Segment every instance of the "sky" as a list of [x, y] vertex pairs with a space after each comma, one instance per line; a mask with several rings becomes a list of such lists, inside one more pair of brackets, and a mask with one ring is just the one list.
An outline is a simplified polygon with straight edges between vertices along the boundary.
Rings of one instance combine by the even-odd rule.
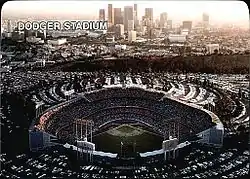
[[211, 24], [224, 23], [228, 23], [245, 25], [249, 28], [249, 11], [247, 5], [242, 1], [135, 1], [99, 1], [48, 1], [42, 0], [44, 1], [11, 1], [7, 2], [3, 5], [2, 12], [2, 17], [4, 18], [10, 15], [12, 16], [27, 15], [57, 16], [69, 17], [78, 16], [90, 18], [98, 18], [99, 9], [106, 9], [106, 17], [108, 4], [113, 4], [113, 8], [122, 8], [129, 5], [133, 6], [134, 2], [138, 4], [138, 14], [140, 20], [144, 14], [145, 8], [149, 7], [153, 8], [154, 18], [159, 18], [161, 12], [168, 12], [168, 19], [170, 19], [177, 23], [186, 20], [201, 21], [203, 12], [209, 14]]

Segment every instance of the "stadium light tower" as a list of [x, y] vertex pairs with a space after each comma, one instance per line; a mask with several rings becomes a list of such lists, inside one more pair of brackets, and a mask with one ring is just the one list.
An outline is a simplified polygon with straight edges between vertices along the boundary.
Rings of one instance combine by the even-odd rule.
[[170, 120], [172, 121], [166, 120], [165, 120], [163, 124], [165, 127], [164, 126], [165, 130], [163, 132], [164, 136], [164, 140], [169, 139], [170, 136], [175, 137], [179, 139], [179, 135], [180, 127], [179, 118], [174, 118], [172, 119]]
[[[84, 155], [85, 152], [86, 154], [86, 160], [92, 162], [93, 158], [93, 152], [95, 149], [95, 145], [96, 144], [92, 143], [92, 135], [93, 121], [91, 120], [80, 119], [76, 119], [74, 122], [75, 133], [75, 137], [77, 146], [77, 159], [83, 159]], [[87, 141], [88, 137], [90, 140], [90, 142]]]
[[[162, 148], [164, 152], [164, 159], [166, 162], [167, 158], [167, 153], [168, 155], [168, 159], [172, 158], [171, 157], [174, 159], [178, 156], [178, 150], [177, 146], [179, 141], [179, 129], [180, 124], [179, 122], [179, 118], [175, 118], [171, 120], [172, 121], [166, 120], [164, 124], [165, 126], [164, 136], [164, 140], [162, 144]], [[168, 138], [167, 136], [168, 133]]]

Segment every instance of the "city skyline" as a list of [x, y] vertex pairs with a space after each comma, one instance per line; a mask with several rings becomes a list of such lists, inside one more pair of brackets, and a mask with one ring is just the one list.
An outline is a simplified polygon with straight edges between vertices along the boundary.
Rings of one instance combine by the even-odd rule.
[[209, 21], [213, 24], [223, 24], [228, 23], [242, 26], [249, 27], [249, 17], [247, 5], [241, 1], [199, 1], [181, 1], [177, 2], [169, 1], [153, 2], [139, 1], [133, 2], [135, 1], [101, 1], [92, 1], [94, 2], [86, 1], [75, 1], [74, 3], [67, 1], [11, 1], [5, 3], [2, 9], [2, 17], [5, 18], [16, 16], [45, 16], [57, 18], [74, 18], [76, 17], [88, 19], [99, 19], [99, 9], [105, 9], [106, 19], [108, 16], [108, 4], [112, 4], [112, 8], [121, 8], [123, 12], [125, 6], [134, 6], [136, 3], [138, 7], [138, 18], [140, 21], [145, 14], [145, 8], [153, 8], [154, 19], [160, 19], [160, 14], [164, 12], [168, 13], [168, 19], [174, 20], [174, 23], [182, 23], [182, 21], [190, 20], [196, 22], [202, 22], [202, 13], [207, 13], [209, 16]]

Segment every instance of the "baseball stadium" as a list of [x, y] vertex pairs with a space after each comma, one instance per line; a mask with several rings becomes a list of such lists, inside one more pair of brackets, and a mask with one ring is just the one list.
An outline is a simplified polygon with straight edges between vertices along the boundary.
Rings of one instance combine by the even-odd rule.
[[[201, 78], [191, 74], [187, 75], [169, 74], [139, 74], [133, 75], [121, 73], [102, 73], [98, 74], [78, 72], [32, 72], [24, 75], [30, 79], [24, 77], [20, 80], [31, 80], [36, 83], [36, 77], [39, 76], [40, 90], [29, 91], [27, 98], [35, 104], [33, 121], [29, 127], [28, 142], [30, 151], [20, 155], [12, 160], [9, 165], [7, 160], [4, 165], [11, 170], [5, 171], [6, 175], [20, 169], [12, 167], [25, 162], [27, 165], [18, 176], [25, 176], [36, 177], [36, 173], [29, 172], [29, 168], [36, 167], [39, 176], [47, 176], [47, 170], [55, 177], [98, 178], [120, 177], [122, 176], [136, 178], [182, 178], [193, 176], [211, 175], [212, 178], [215, 174], [210, 172], [225, 171], [217, 175], [223, 176], [227, 170], [223, 168], [227, 161], [240, 161], [239, 165], [243, 167], [247, 163], [248, 154], [235, 149], [225, 147], [228, 143], [225, 138], [229, 133], [245, 123], [248, 116], [247, 111], [248, 106], [243, 102], [231, 100], [228, 104], [235, 103], [231, 107], [235, 117], [231, 119], [231, 124], [221, 121], [217, 115], [218, 101], [225, 100], [225, 94], [214, 81]], [[189, 167], [197, 164], [201, 167], [199, 171]], [[18, 76], [22, 76], [20, 71]]]
[[[220, 146], [223, 142], [223, 136], [224, 130], [222, 124], [216, 115], [203, 108], [197, 104], [206, 103], [205, 99], [195, 93], [196, 97], [193, 103], [186, 101], [194, 92], [192, 87], [180, 85], [179, 94], [170, 94], [174, 87], [170, 82], [166, 82], [163, 90], [159, 88], [151, 88], [147, 85], [142, 83], [141, 77], [118, 77], [106, 78], [104, 83], [99, 79], [93, 79], [99, 84], [103, 84], [103, 88], [99, 89], [89, 90], [85, 92], [78, 92], [73, 98], [49, 108], [39, 116], [38, 120], [33, 123], [30, 129], [32, 131], [38, 131], [42, 134], [46, 133], [78, 150], [80, 141], [85, 141], [92, 144], [92, 154], [96, 156], [100, 154], [111, 157], [129, 158], [138, 156], [152, 156], [171, 151], [168, 145], [175, 145], [177, 152], [180, 146], [184, 147], [194, 140], [201, 142]], [[35, 133], [31, 132], [30, 138], [31, 147], [34, 151], [38, 146], [54, 145], [49, 141], [38, 144]], [[200, 89], [204, 94], [209, 93], [211, 104], [216, 98], [216, 94], [208, 92], [204, 89]], [[164, 143], [170, 141], [170, 137], [175, 139], [173, 144]], [[144, 77], [145, 83], [152, 81]], [[156, 81], [156, 85], [161, 86], [160, 82]], [[32, 141], [36, 141], [34, 145]], [[169, 87], [169, 90], [165, 89]]]

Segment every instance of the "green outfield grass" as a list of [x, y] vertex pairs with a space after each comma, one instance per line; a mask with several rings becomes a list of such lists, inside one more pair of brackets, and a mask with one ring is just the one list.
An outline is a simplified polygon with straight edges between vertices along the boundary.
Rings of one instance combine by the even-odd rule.
[[128, 125], [121, 125], [117, 127], [109, 130], [105, 132], [93, 137], [93, 141], [96, 145], [96, 150], [101, 151], [115, 153], [120, 153], [121, 151], [121, 141], [123, 144], [123, 153], [126, 153], [126, 155], [131, 155], [135, 152], [137, 152], [141, 153], [156, 150], [161, 149], [162, 145], [163, 138], [157, 135], [144, 130], [143, 129]]

